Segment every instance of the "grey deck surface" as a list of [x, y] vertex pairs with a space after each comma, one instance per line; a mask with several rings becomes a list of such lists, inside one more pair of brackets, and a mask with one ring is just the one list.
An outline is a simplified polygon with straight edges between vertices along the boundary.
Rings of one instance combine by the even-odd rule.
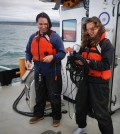
[[[58, 132], [62, 134], [72, 134], [73, 130], [78, 127], [77, 126], [75, 122], [75, 119], [70, 119], [69, 114], [63, 114], [61, 122], [61, 124], [59, 127], [55, 128], [52, 126], [52, 119], [51, 117], [47, 117], [43, 120], [33, 125], [29, 124], [29, 121], [30, 117], [24, 116], [19, 114], [15, 112], [12, 108], [13, 103], [18, 96], [19, 96], [22, 91], [25, 85], [18, 83], [15, 84], [8, 86], [0, 87], [0, 134], [49, 134], [54, 134]], [[89, 134], [100, 134], [100, 132], [97, 125], [97, 121], [95, 119], [88, 117], [87, 121], [88, 123], [88, 124], [86, 128], [86, 133]], [[120, 134], [120, 110], [117, 110], [112, 116], [113, 123], [114, 129], [115, 134]], [[21, 100], [18, 106], [19, 109], [29, 112], [29, 109], [27, 105], [25, 99], [25, 95]], [[70, 104], [70, 110], [71, 116], [73, 115], [74, 111], [73, 104]], [[66, 105], [61, 108], [67, 110], [68, 110], [68, 101], [67, 103], [64, 99], [63, 102]]]

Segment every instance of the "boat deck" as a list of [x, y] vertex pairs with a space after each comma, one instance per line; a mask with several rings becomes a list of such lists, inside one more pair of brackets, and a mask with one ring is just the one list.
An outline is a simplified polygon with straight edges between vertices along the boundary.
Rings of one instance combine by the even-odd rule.
[[[12, 107], [13, 103], [20, 94], [22, 91], [24, 87], [24, 84], [18, 83], [17, 83], [7, 86], [0, 87], [0, 134], [54, 134], [47, 130], [52, 130], [57, 133], [58, 132], [59, 132], [60, 130], [61, 134], [72, 134], [73, 130], [78, 127], [77, 126], [75, 122], [75, 118], [71, 119], [70, 120], [69, 113], [65, 114], [61, 114], [63, 115], [62, 117], [61, 124], [60, 126], [56, 128], [52, 126], [52, 118], [50, 117], [45, 117], [45, 119], [33, 125], [29, 124], [29, 119], [31, 118], [17, 113], [12, 109]], [[89, 134], [100, 134], [100, 132], [97, 125], [97, 121], [95, 119], [88, 117], [87, 122], [88, 124], [86, 128], [86, 133]], [[117, 110], [112, 116], [113, 123], [114, 129], [115, 134], [120, 134], [120, 110]], [[23, 97], [18, 105], [18, 108], [24, 111], [29, 111], [28, 105], [26, 103], [25, 96], [23, 96]], [[63, 104], [66, 106], [62, 106], [63, 111], [64, 110], [68, 110], [68, 102], [64, 100], [63, 99]], [[74, 111], [73, 104], [70, 103], [70, 110], [71, 116], [73, 115]], [[48, 132], [45, 133], [45, 131], [48, 131]]]

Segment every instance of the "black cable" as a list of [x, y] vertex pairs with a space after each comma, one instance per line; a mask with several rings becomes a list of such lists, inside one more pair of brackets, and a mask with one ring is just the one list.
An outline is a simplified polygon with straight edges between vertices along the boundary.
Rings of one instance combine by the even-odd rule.
[[[118, 30], [119, 20], [119, 14], [120, 4], [120, 0], [117, 5], [117, 14], [116, 27], [115, 36], [114, 49], [115, 50], [117, 49], [117, 42], [118, 32], [119, 28]], [[115, 68], [115, 64], [116, 60], [114, 60], [113, 63], [112, 72], [113, 76], [111, 81], [112, 85], [111, 83], [110, 97], [110, 101], [112, 99], [113, 85], [114, 81], [114, 77], [115, 73], [114, 74]], [[110, 103], [109, 109], [110, 113], [113, 112], [111, 106], [112, 108], [112, 103]], [[113, 58], [114, 57], [115, 59], [116, 56], [116, 52], [114, 52]]]
[[83, 0], [83, 4], [85, 9], [88, 11], [89, 9], [89, 0]]
[[115, 5], [114, 0], [112, 2], [113, 7], [112, 14], [113, 18], [114, 17]]
[[[69, 116], [72, 120], [73, 118], [71, 117], [70, 108], [70, 104], [68, 100], [68, 110]], [[72, 86], [71, 88], [71, 92], [68, 94], [68, 99], [71, 93], [72, 94], [72, 98], [73, 100], [73, 96], [72, 92], [78, 87], [75, 86], [72, 90]], [[73, 102], [73, 106], [74, 112], [75, 114], [74, 104]], [[72, 82], [71, 86], [73, 84]]]
[[112, 5], [115, 6], [114, 0], [112, 1]]
[[[33, 117], [34, 116], [33, 112], [27, 112], [18, 110], [17, 106], [21, 99], [25, 93], [26, 87], [25, 87], [21, 93], [15, 101], [14, 100], [13, 106], [13, 110], [18, 113], [25, 116]], [[44, 114], [45, 118], [47, 116], [52, 116], [52, 113], [50, 112], [45, 112]], [[63, 110], [61, 111], [63, 114], [67, 113], [67, 110]], [[50, 107], [49, 109], [45, 109], [45, 111], [52, 109]]]
[[[72, 92], [78, 87], [79, 83], [79, 81], [82, 81], [86, 76], [88, 72], [88, 64], [86, 60], [87, 59], [85, 59], [77, 53], [75, 52], [71, 53], [70, 54], [68, 57], [66, 67], [66, 71], [69, 71], [70, 73], [70, 78], [72, 82], [71, 87], [71, 91], [68, 95], [68, 99], [69, 97], [72, 93], [72, 98], [73, 100], [73, 96]], [[72, 119], [70, 112], [70, 110], [69, 99], [68, 101], [68, 105], [69, 117]], [[75, 61], [76, 60], [80, 60], [83, 64], [83, 65], [76, 64]], [[72, 90], [72, 85], [74, 82], [75, 86]], [[74, 108], [74, 103], [73, 106]], [[75, 111], [74, 112], [75, 114]]]
[[27, 116], [33, 117], [33, 113], [29, 112], [25, 112], [18, 110], [17, 106], [19, 102], [25, 93], [25, 90], [26, 86], [21, 93], [15, 101], [14, 100], [13, 106], [13, 110], [20, 114]]
[[[82, 80], [88, 72], [89, 68], [88, 69], [88, 64], [86, 60], [87, 59], [85, 59], [80, 55], [75, 52], [74, 52], [69, 55], [71, 56], [68, 56], [67, 65], [66, 63], [66, 68], [70, 73], [70, 77], [72, 82], [77, 86], [78, 86], [80, 80]], [[75, 61], [76, 60], [80, 60], [83, 64], [83, 65], [76, 64]]]
[[68, 88], [68, 78], [67, 71], [66, 69], [66, 73], [67, 81], [67, 85], [65, 91], [60, 95], [64, 95], [66, 92]]
[[[70, 79], [71, 78], [73, 83], [77, 86], [77, 82], [80, 80], [77, 80], [77, 77], [80, 76], [80, 79], [84, 72], [85, 74], [87, 70], [87, 63], [85, 59], [79, 55], [75, 53], [71, 54], [73, 55], [70, 55], [69, 59], [68, 57], [67, 65], [66, 69], [70, 72], [70, 77], [71, 75]], [[13, 110], [20, 114], [27, 116], [33, 117], [35, 115], [31, 112], [26, 112], [18, 110], [17, 106], [19, 102], [25, 93], [27, 87], [25, 86], [23, 90], [16, 100], [14, 101], [13, 106]], [[76, 65], [74, 61], [75, 60], [81, 60], [84, 64], [84, 66]], [[52, 113], [45, 113], [44, 116], [52, 116]], [[73, 73], [74, 71], [72, 70], [76, 70], [75, 75], [74, 79], [73, 77], [74, 76]], [[65, 110], [61, 111], [64, 113], [67, 113], [67, 111]], [[78, 76], [77, 72], [79, 72], [78, 71], [82, 73], [79, 74]], [[69, 92], [72, 93], [74, 89]], [[26, 102], [27, 100], [29, 98], [26, 98]], [[80, 70], [80, 69], [83, 70], [82, 72]], [[68, 88], [68, 83], [67, 86]]]
[[[32, 112], [27, 112], [19, 110], [17, 107], [18, 104], [24, 95], [26, 90], [27, 89], [28, 91], [27, 87], [25, 86], [23, 90], [15, 101], [14, 100], [13, 106], [12, 106], [14, 111], [22, 115], [32, 117], [34, 116], [34, 113]], [[50, 112], [45, 112], [44, 114], [45, 118], [47, 116], [52, 116], [52, 113]], [[67, 110], [63, 110], [61, 111], [63, 114], [67, 113]], [[26, 101], [30, 100], [27, 98], [27, 94], [26, 96]], [[45, 111], [52, 109], [50, 107], [49, 109], [45, 109]], [[64, 104], [60, 105], [63, 106], [63, 105]], [[27, 104], [29, 105], [28, 102]], [[29, 88], [29, 90], [30, 90], [30, 89]], [[28, 94], [29, 94], [29, 93], [28, 92]], [[30, 106], [29, 107], [30, 109]]]

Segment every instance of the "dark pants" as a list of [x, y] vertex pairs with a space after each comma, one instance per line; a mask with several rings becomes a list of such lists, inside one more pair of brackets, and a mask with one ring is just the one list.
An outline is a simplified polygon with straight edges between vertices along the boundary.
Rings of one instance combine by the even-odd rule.
[[108, 107], [109, 99], [109, 86], [107, 82], [105, 83], [90, 83], [85, 80], [80, 82], [80, 86], [77, 93], [76, 98], [76, 122], [80, 128], [82, 128], [86, 127], [87, 123], [86, 122], [86, 117], [91, 106], [92, 110], [93, 109], [95, 116], [96, 120], [97, 118], [99, 128], [102, 134], [113, 134], [113, 127], [111, 117], [109, 113]]
[[39, 81], [39, 77], [35, 77], [35, 82], [36, 98], [36, 105], [34, 107], [34, 116], [40, 117], [38, 116], [44, 116], [44, 112], [47, 98], [48, 98], [48, 95], [51, 103], [52, 112], [52, 116], [54, 120], [60, 120], [61, 118], [61, 100], [62, 84], [62, 79], [61, 74], [58, 74], [57, 77], [58, 77], [56, 81], [55, 79], [55, 75], [42, 76], [41, 79], [41, 81]]

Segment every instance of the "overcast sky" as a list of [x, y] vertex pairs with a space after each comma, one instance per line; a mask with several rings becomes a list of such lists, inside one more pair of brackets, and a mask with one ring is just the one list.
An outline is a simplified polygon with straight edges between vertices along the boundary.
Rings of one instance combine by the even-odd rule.
[[52, 19], [59, 20], [59, 11], [57, 10], [52, 10], [53, 6], [54, 8], [55, 3], [47, 3], [41, 2], [38, 0], [0, 0], [0, 21], [35, 21], [36, 15], [41, 12], [43, 11], [47, 13], [50, 17]]

